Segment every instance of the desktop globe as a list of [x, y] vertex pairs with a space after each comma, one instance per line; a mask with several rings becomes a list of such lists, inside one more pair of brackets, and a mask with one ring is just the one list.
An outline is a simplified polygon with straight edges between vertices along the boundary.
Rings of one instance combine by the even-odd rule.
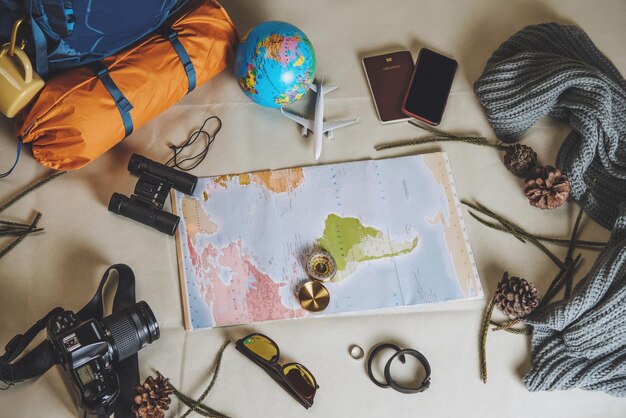
[[298, 100], [307, 92], [314, 78], [316, 65], [316, 59], [313, 47], [307, 36], [298, 28], [288, 23], [275, 21], [269, 21], [261, 24], [252, 29], [242, 40], [236, 51], [235, 64], [235, 75], [241, 88], [250, 99], [261, 105], [274, 108], [282, 107]]

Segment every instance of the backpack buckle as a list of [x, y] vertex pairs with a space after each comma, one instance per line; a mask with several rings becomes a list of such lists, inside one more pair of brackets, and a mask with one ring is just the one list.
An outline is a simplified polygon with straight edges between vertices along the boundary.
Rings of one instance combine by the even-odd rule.
[[170, 41], [171, 41], [177, 38], [178, 37], [178, 33], [173, 29], [172, 28], [168, 28], [163, 34], [164, 37]]

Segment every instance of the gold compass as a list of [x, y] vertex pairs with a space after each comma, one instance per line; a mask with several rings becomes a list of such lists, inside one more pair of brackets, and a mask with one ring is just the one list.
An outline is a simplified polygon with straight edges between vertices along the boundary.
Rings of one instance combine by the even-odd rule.
[[311, 312], [319, 312], [324, 310], [329, 305], [330, 295], [326, 287], [321, 283], [317, 281], [308, 281], [303, 284], [298, 293], [298, 298], [302, 308]]
[[321, 249], [313, 251], [310, 255], [309, 253], [306, 264], [306, 269], [307, 273], [312, 279], [322, 281], [327, 281], [333, 278], [337, 271], [336, 263], [334, 258], [328, 251]]

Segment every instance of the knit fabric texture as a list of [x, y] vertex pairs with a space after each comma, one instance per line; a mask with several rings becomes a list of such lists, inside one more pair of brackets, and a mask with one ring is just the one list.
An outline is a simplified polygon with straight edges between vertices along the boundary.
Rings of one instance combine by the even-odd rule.
[[533, 327], [531, 343], [532, 367], [523, 380], [530, 391], [578, 388], [590, 390], [601, 390], [615, 396], [626, 396], [626, 202], [618, 208], [619, 213], [610, 240], [587, 275], [576, 285], [570, 298], [550, 304], [524, 321]]
[[547, 115], [568, 121], [572, 129], [559, 150], [556, 164], [569, 178], [571, 185], [571, 196], [578, 201], [595, 178], [596, 182], [585, 209], [591, 217], [606, 228], [612, 227], [618, 215], [618, 204], [626, 200], [626, 82], [615, 67], [595, 46], [586, 34], [578, 27], [549, 23], [526, 27], [504, 42], [490, 58], [482, 75], [475, 83], [474, 89], [498, 138], [505, 142], [513, 142], [521, 136], [539, 119]]

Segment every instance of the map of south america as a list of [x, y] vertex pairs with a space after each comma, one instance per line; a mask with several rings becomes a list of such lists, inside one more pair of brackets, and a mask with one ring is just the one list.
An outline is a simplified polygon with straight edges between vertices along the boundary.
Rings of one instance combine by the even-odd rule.
[[408, 253], [414, 250], [419, 242], [417, 237], [410, 241], [394, 243], [378, 229], [363, 226], [357, 218], [344, 218], [331, 213], [326, 219], [324, 233], [319, 242], [321, 247], [331, 253], [337, 264], [337, 273], [332, 280], [339, 282], [345, 279], [355, 272], [359, 264], [366, 261], [375, 260], [387, 257], [393, 257]]

